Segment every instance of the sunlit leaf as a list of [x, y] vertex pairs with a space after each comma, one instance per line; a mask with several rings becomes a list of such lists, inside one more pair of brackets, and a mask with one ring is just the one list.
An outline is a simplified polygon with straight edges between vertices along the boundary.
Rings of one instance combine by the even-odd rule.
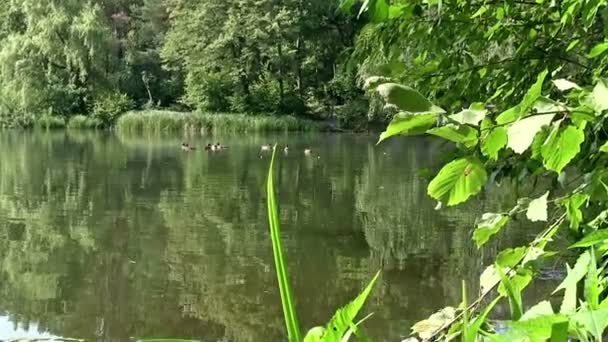
[[482, 295], [491, 290], [497, 285], [501, 278], [499, 273], [498, 273], [494, 264], [492, 264], [485, 268], [480, 277], [480, 291]]
[[487, 173], [482, 163], [477, 158], [470, 157], [455, 160], [445, 165], [431, 182], [428, 187], [428, 194], [433, 198], [439, 201], [444, 202], [449, 206], [455, 205], [465, 201], [471, 196], [477, 194], [481, 189], [487, 180]]
[[568, 80], [564, 79], [556, 79], [558, 80], [553, 80], [553, 84], [561, 91], [567, 91], [573, 89], [581, 89], [577, 84]]
[[436, 125], [438, 114], [436, 113], [410, 114], [400, 113], [395, 115], [391, 122], [386, 129], [380, 136], [378, 143], [379, 143], [391, 137], [398, 135], [417, 135], [425, 133], [427, 130]]
[[540, 316], [554, 315], [553, 309], [549, 301], [541, 301], [526, 311], [521, 318], [521, 320], [527, 320], [539, 317]]
[[468, 342], [473, 342], [477, 341], [477, 337], [483, 323], [486, 321], [487, 317], [501, 298], [500, 295], [491, 302], [485, 306], [484, 310], [474, 319], [471, 322], [465, 330], [463, 331], [464, 337], [463, 341]]
[[508, 328], [507, 332], [504, 335], [500, 336], [500, 341], [510, 342], [513, 341], [532, 341], [536, 342], [547, 341], [552, 336], [553, 328], [556, 324], [568, 323], [568, 319], [565, 315], [559, 314], [552, 314], [548, 315], [543, 315], [528, 319], [522, 319], [518, 321], [511, 321], [505, 322]]
[[591, 259], [589, 252], [585, 251], [580, 255], [575, 264], [574, 268], [570, 268], [568, 264], [566, 264], [567, 270], [567, 276], [553, 292], [555, 294], [564, 288], [565, 292], [559, 313], [570, 313], [574, 312], [576, 308], [577, 292], [577, 285], [579, 281], [583, 279], [587, 272], [589, 262]]
[[590, 95], [589, 94], [589, 99], [593, 108], [596, 112], [600, 113], [608, 108], [608, 84], [605, 79], [601, 79], [595, 86]]
[[456, 312], [455, 308], [451, 307], [446, 307], [437, 312], [433, 314], [427, 319], [420, 321], [416, 323], [412, 326], [412, 332], [418, 334], [420, 338], [424, 339], [428, 339], [433, 336], [436, 332], [444, 327], [447, 323], [452, 321], [456, 317]]
[[518, 320], [523, 314], [523, 306], [522, 302], [521, 293], [524, 287], [528, 284], [531, 279], [531, 275], [528, 276], [528, 280], [524, 283], [523, 279], [519, 281], [515, 281], [518, 276], [517, 274], [510, 278], [509, 275], [502, 271], [501, 267], [497, 267], [497, 271], [501, 277], [501, 283], [498, 290], [500, 294], [507, 296], [511, 313], [511, 318], [514, 320]]
[[480, 222], [477, 225], [475, 230], [473, 234], [473, 238], [476, 243], [478, 248], [484, 244], [504, 226], [508, 221], [508, 216], [501, 214], [490, 213], [486, 213], [482, 215]]
[[496, 121], [498, 125], [503, 125], [515, 122], [519, 119], [522, 113], [521, 107], [520, 105], [516, 105], [516, 106], [510, 108], [506, 110], [500, 114], [496, 117]]
[[531, 145], [536, 134], [545, 126], [549, 125], [556, 114], [545, 114], [543, 115], [537, 115], [524, 118], [514, 123], [507, 128], [508, 141], [507, 146], [517, 153], [520, 154], [524, 153]]
[[485, 118], [487, 111], [482, 103], [474, 103], [467, 109], [465, 109], [458, 113], [449, 116], [451, 119], [461, 124], [465, 124], [477, 126]]
[[463, 126], [447, 125], [441, 127], [433, 128], [428, 130], [427, 133], [433, 135], [440, 137], [453, 142], [461, 144], [469, 148], [476, 146], [478, 141], [478, 134], [476, 130], [468, 126]]
[[608, 141], [604, 143], [599, 149], [601, 152], [608, 153]]
[[529, 220], [534, 222], [537, 221], [547, 221], [547, 200], [549, 193], [548, 190], [545, 194], [538, 198], [531, 201], [529, 205], [527, 210], [526, 215]]
[[587, 270], [587, 274], [585, 279], [584, 288], [584, 297], [587, 303], [592, 310], [598, 309], [599, 305], [599, 297], [601, 290], [599, 283], [600, 282], [597, 267], [597, 261], [595, 255], [595, 251], [592, 247], [589, 251], [590, 255], [590, 259]]
[[588, 332], [592, 334], [596, 339], [596, 341], [601, 341], [604, 330], [608, 327], [608, 309], [592, 310], [586, 307], [585, 307], [571, 317], [571, 323], [578, 325], [582, 327]]
[[545, 168], [560, 173], [563, 169], [580, 151], [580, 146], [585, 139], [584, 131], [572, 125], [569, 125], [562, 129], [555, 127], [549, 136], [547, 142], [542, 146], [541, 151]]

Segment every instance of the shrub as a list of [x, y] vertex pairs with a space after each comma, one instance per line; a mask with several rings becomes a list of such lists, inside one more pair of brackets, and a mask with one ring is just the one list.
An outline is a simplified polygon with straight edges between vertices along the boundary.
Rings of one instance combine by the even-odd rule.
[[112, 124], [117, 119], [119, 115], [133, 109], [135, 105], [134, 101], [125, 94], [117, 92], [109, 92], [97, 96], [94, 102], [92, 113], [93, 117], [103, 123], [103, 125], [108, 126]]

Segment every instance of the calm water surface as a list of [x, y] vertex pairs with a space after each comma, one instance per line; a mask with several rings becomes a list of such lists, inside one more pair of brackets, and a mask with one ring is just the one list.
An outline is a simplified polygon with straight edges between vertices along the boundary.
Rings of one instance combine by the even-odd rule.
[[[290, 144], [290, 152], [279, 156], [276, 173], [284, 242], [300, 316], [305, 328], [324, 324], [338, 307], [354, 297], [379, 268], [383, 273], [364, 311], [376, 313], [364, 326], [375, 341], [398, 341], [409, 333], [411, 324], [445, 305], [456, 305], [460, 299], [460, 283], [463, 278], [473, 285], [495, 249], [520, 244], [536, 232], [512, 228], [501, 234], [496, 244], [478, 252], [470, 239], [470, 229], [479, 213], [508, 207], [516, 197], [505, 189], [482, 195], [482, 199], [457, 208], [437, 211], [425, 191], [427, 182], [419, 171], [439, 165], [446, 147], [430, 139], [398, 139], [377, 147], [373, 135], [330, 135], [218, 136], [211, 138], [231, 146], [225, 151], [212, 153], [201, 150], [189, 153], [180, 151], [181, 138], [122, 138], [110, 133], [62, 132], [0, 132], [0, 339], [34, 336], [60, 336], [99, 341], [122, 341], [142, 337], [174, 337], [199, 339], [203, 341], [281, 341], [284, 329], [266, 218], [265, 181], [270, 154], [260, 152], [260, 144], [276, 141]], [[189, 140], [200, 147], [209, 142], [202, 136]], [[302, 148], [312, 147], [314, 156], [304, 156]]]

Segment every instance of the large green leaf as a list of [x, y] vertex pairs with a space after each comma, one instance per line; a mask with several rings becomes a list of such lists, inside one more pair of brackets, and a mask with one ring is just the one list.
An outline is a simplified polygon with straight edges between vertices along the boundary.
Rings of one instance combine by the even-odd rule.
[[499, 232], [502, 227], [508, 222], [508, 216], [502, 214], [490, 213], [486, 213], [482, 215], [480, 222], [477, 225], [475, 230], [473, 234], [473, 238], [476, 243], [478, 248], [484, 244], [494, 235]]
[[542, 146], [541, 151], [545, 168], [560, 173], [563, 169], [580, 151], [580, 146], [585, 139], [584, 131], [572, 125], [569, 125], [562, 129], [555, 127], [548, 138], [547, 142]]
[[481, 147], [481, 151], [483, 155], [493, 160], [497, 160], [499, 151], [504, 148], [508, 141], [507, 130], [503, 127], [498, 127], [492, 128], [486, 136], [482, 132]]
[[299, 322], [295, 308], [295, 301], [292, 292], [286, 265], [280, 234], [280, 223], [274, 189], [274, 178], [273, 174], [276, 151], [276, 144], [273, 149], [272, 157], [269, 168], [267, 182], [267, 205], [269, 226], [278, 284], [283, 309], [284, 319], [288, 336], [290, 342], [299, 342], [302, 340]]
[[477, 340], [478, 334], [483, 324], [486, 321], [487, 317], [501, 298], [499, 295], [498, 297], [493, 300], [493, 301], [486, 305], [483, 311], [474, 319], [471, 322], [463, 331], [463, 342], [476, 342]]
[[[518, 321], [509, 321], [505, 322], [508, 328], [508, 329], [504, 335], [500, 335], [495, 341], [501, 341], [510, 342], [514, 341], [523, 342], [545, 342], [552, 336], [555, 325], [561, 324], [565, 323], [567, 328], [568, 319], [567, 316], [559, 314], [550, 314], [548, 315], [542, 315], [527, 319], [522, 319]], [[566, 341], [558, 341], [562, 342]]]
[[529, 220], [534, 222], [537, 221], [547, 221], [547, 199], [549, 194], [549, 190], [545, 194], [538, 198], [533, 200], [530, 202], [527, 210], [526, 215]]
[[431, 182], [428, 187], [428, 194], [435, 199], [445, 203], [449, 206], [455, 205], [465, 201], [471, 196], [477, 194], [481, 189], [487, 180], [487, 173], [482, 163], [477, 158], [471, 157], [454, 160], [445, 165]]
[[567, 91], [573, 89], [581, 89], [577, 84], [568, 80], [564, 79], [556, 79], [558, 80], [553, 80], [554, 85], [561, 91]]
[[423, 134], [437, 123], [438, 114], [436, 113], [410, 114], [400, 113], [395, 115], [391, 122], [383, 133], [381, 133], [378, 143], [379, 143], [393, 136], [400, 135], [416, 135]]
[[450, 124], [445, 126], [434, 128], [427, 131], [428, 134], [435, 135], [450, 141], [461, 144], [469, 148], [476, 147], [478, 140], [478, 134], [477, 130], [465, 125], [458, 126]]
[[432, 112], [442, 113], [444, 111], [440, 108], [436, 106], [425, 97], [417, 91], [407, 86], [395, 83], [385, 83], [378, 86], [377, 90], [380, 95], [385, 101], [387, 103], [397, 106], [401, 111], [413, 113]]
[[507, 146], [517, 153], [520, 154], [524, 153], [531, 145], [536, 134], [545, 126], [549, 125], [556, 114], [544, 114], [542, 115], [536, 115], [524, 118], [517, 121], [507, 128], [508, 141]]
[[570, 246], [570, 248], [583, 248], [588, 247], [604, 242], [608, 241], [608, 229], [601, 229], [592, 232], [588, 234], [582, 239], [576, 243]]
[[355, 299], [345, 306], [337, 310], [333, 317], [324, 329], [317, 328], [310, 331], [304, 340], [304, 342], [311, 342], [315, 341], [330, 342], [341, 341], [342, 337], [347, 333], [371, 292], [376, 281], [380, 274], [378, 271], [376, 274], [365, 288]]
[[575, 264], [574, 268], [570, 268], [568, 264], [566, 264], [567, 270], [567, 276], [553, 292], [554, 294], [563, 289], [565, 291], [560, 310], [561, 313], [569, 314], [575, 311], [577, 297], [576, 295], [578, 282], [584, 278], [588, 270], [588, 265], [591, 259], [589, 252], [585, 251], [580, 255]]
[[496, 267], [497, 270], [501, 278], [501, 283], [498, 289], [498, 292], [503, 295], [507, 296], [509, 303], [512, 320], [518, 320], [523, 314], [523, 306], [521, 293], [524, 287], [528, 285], [531, 280], [531, 275], [528, 275], [525, 279], [517, 274], [511, 277], [503, 271], [501, 267]]

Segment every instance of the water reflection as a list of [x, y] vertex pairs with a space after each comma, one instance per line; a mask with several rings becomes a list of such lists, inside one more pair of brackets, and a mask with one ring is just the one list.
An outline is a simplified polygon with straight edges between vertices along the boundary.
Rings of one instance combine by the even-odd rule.
[[[34, 133], [2, 132], [0, 138], [0, 314], [23, 327], [34, 326], [51, 334], [102, 341], [124, 341], [132, 337], [178, 337], [217, 341], [279, 341], [283, 335], [283, 323], [267, 229], [264, 185], [270, 154], [261, 154], [259, 146], [270, 139], [289, 143], [291, 152], [280, 157], [276, 170], [284, 238], [300, 316], [306, 328], [326, 322], [336, 308], [351, 299], [380, 267], [384, 273], [366, 310], [376, 314], [365, 326], [376, 341], [393, 341], [408, 333], [412, 322], [442, 306], [456, 303], [460, 296], [459, 283], [464, 278], [474, 285], [485, 261], [471, 243], [469, 228], [482, 207], [497, 208], [511, 199], [506, 191], [460, 208], [437, 211], [425, 193], [426, 181], [416, 174], [420, 169], [434, 166], [444, 147], [433, 140], [402, 140], [375, 147], [375, 136], [335, 135], [252, 137], [212, 137], [230, 146], [229, 151], [184, 153], [179, 148], [182, 138], [120, 138], [110, 134], [86, 132]], [[524, 241], [515, 229], [503, 235], [496, 248]], [[307, 157], [300, 151], [310, 146], [317, 154]], [[193, 137], [192, 144], [203, 146], [207, 140]], [[7, 335], [19, 336], [17, 329]]]

